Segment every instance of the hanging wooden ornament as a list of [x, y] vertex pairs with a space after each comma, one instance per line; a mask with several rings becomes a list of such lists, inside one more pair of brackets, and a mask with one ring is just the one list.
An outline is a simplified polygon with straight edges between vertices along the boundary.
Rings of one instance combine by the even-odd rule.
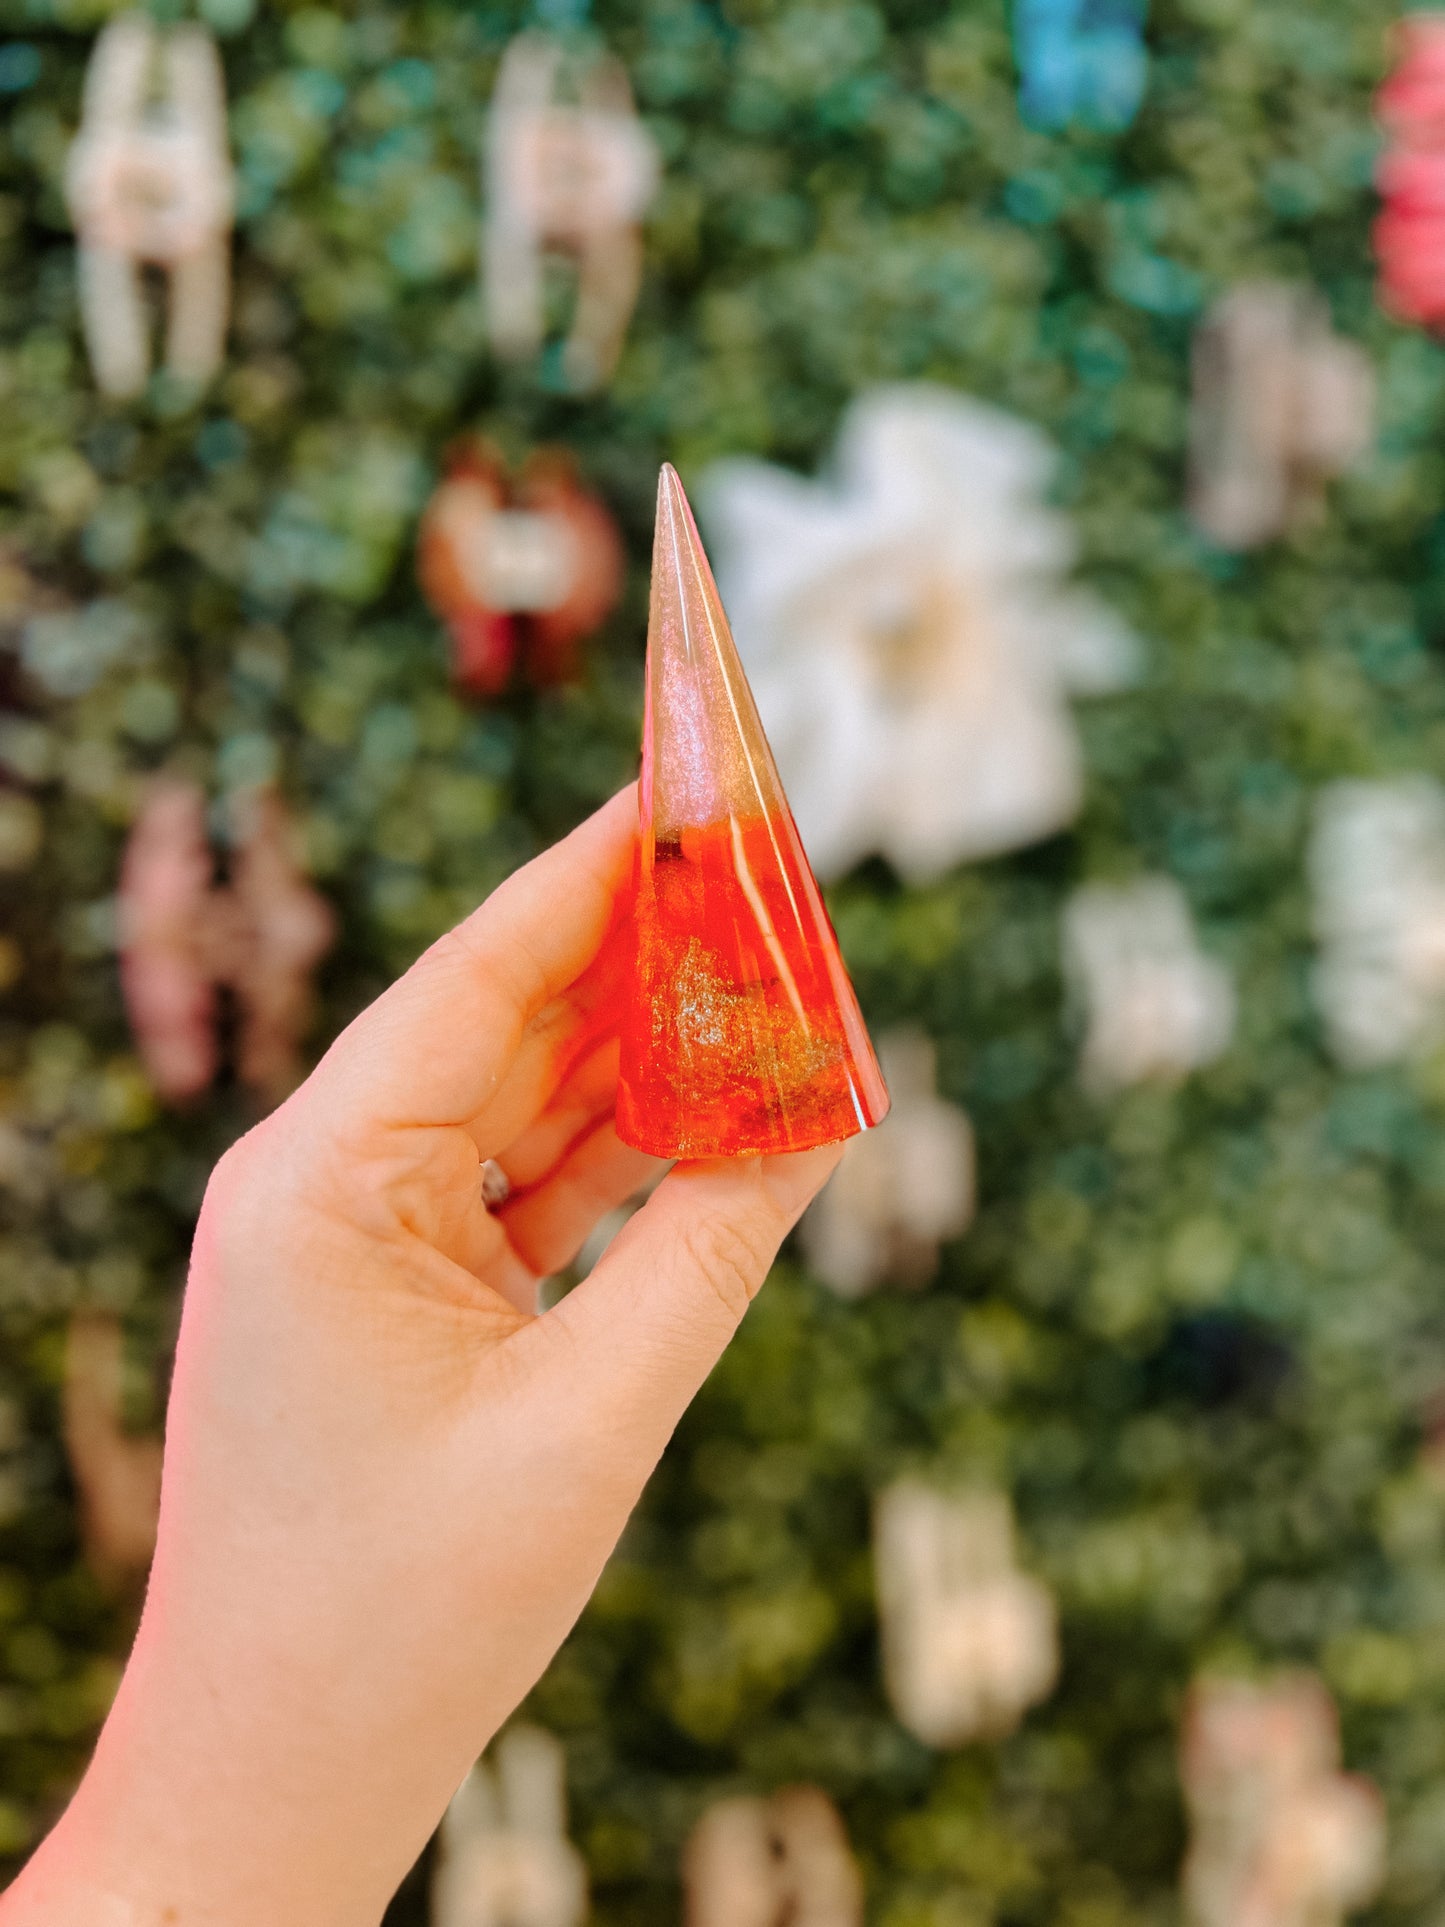
[[741, 1798], [719, 1802], [705, 1812], [690, 1837], [684, 1859], [685, 1927], [863, 1927], [863, 1884], [841, 1820], [829, 1798], [816, 1788], [801, 1786], [782, 1790], [769, 1799]]
[[167, 278], [166, 368], [182, 380], [201, 381], [212, 375], [222, 358], [229, 300], [229, 233], [233, 216], [233, 178], [227, 152], [224, 78], [214, 42], [199, 24], [180, 25], [161, 35], [146, 15], [132, 13], [110, 23], [97, 40], [86, 79], [81, 128], [68, 157], [65, 191], [79, 238], [79, 292], [86, 343], [97, 382], [105, 393], [124, 398], [144, 388], [152, 365], [142, 266], [159, 267]]
[[328, 904], [306, 883], [292, 856], [289, 818], [278, 795], [263, 789], [233, 804], [234, 835], [230, 882], [216, 888], [204, 795], [192, 784], [164, 779], [153, 785], [132, 831], [122, 866], [119, 906], [122, 987], [140, 1055], [158, 1092], [170, 1102], [185, 1102], [210, 1087], [220, 1064], [220, 994], [229, 991], [236, 1008], [235, 1070], [240, 1082], [276, 1101], [292, 1087], [298, 1074], [297, 1049], [309, 1007], [311, 971], [334, 939], [334, 919]]
[[1434, 1049], [1445, 1032], [1445, 789], [1436, 777], [1421, 771], [1379, 778], [1346, 778], [1327, 784], [1317, 793], [1308, 856], [1313, 926], [1319, 946], [1312, 986], [1330, 1047], [1340, 1063], [1353, 1070], [1376, 1069]]
[[858, 1298], [888, 1279], [908, 1289], [925, 1285], [937, 1269], [940, 1244], [963, 1234], [972, 1218], [975, 1198], [975, 1151], [973, 1133], [966, 1113], [936, 1095], [936, 1056], [931, 1040], [921, 1032], [901, 1031], [880, 1036], [877, 1055], [892, 1102], [889, 1114], [877, 1128], [850, 1140], [840, 1168], [801, 1222], [803, 1246], [812, 1269], [842, 1299]]
[[1334, 334], [1324, 299], [1307, 286], [1264, 281], [1235, 287], [1215, 307], [1195, 336], [1192, 359], [1193, 389], [1190, 416], [1190, 509], [1200, 530], [1221, 547], [1237, 551], [1257, 547], [1317, 518], [1323, 507], [1325, 482], [1344, 472], [1368, 450], [1374, 434], [1375, 380], [1369, 359], [1359, 346]]
[[1015, 0], [1014, 35], [1020, 78], [1020, 104], [1024, 117], [1037, 128], [1057, 129], [1076, 122], [1104, 131], [1121, 131], [1134, 121], [1147, 85], [1148, 58], [1143, 39], [1145, 0]]
[[[604, 383], [616, 363], [640, 286], [643, 257], [640, 221], [656, 190], [659, 172], [657, 148], [637, 117], [625, 68], [611, 56], [594, 53], [576, 60], [552, 37], [530, 31], [513, 40], [503, 56], [491, 105], [484, 183], [483, 295], [494, 349], [505, 360], [527, 360], [540, 353], [546, 332], [544, 270], [547, 257], [560, 254], [575, 263], [577, 285], [572, 322], [560, 355], [564, 384], [579, 393]], [[577, 98], [564, 101], [561, 90], [570, 75]]]
[[953, 1747], [1013, 1730], [1025, 1710], [1052, 1690], [1059, 1665], [1055, 1606], [1047, 1588], [1017, 1567], [1012, 1508], [1005, 1494], [983, 1490], [951, 1496], [907, 1478], [882, 1493], [875, 1510], [875, 1567], [886, 1686], [898, 1721], [930, 1747]]
[[1389, 142], [1375, 175], [1383, 206], [1373, 229], [1382, 306], [1400, 319], [1433, 328], [1445, 324], [1445, 13], [1424, 12], [1405, 17], [1395, 28], [1395, 65], [1376, 98], [1377, 114]]
[[1228, 1678], [1203, 1678], [1191, 1689], [1182, 1730], [1181, 1771], [1192, 1837], [1183, 1872], [1183, 1895], [1191, 1927], [1338, 1927], [1347, 1913], [1365, 1905], [1379, 1889], [1384, 1870], [1384, 1803], [1369, 1780], [1340, 1772], [1340, 1734], [1336, 1709], [1322, 1681], [1308, 1672], [1291, 1672], [1262, 1683]]
[[587, 1913], [587, 1879], [584, 1861], [566, 1836], [565, 1754], [560, 1744], [546, 1732], [526, 1725], [513, 1727], [496, 1743], [490, 1759], [475, 1766], [454, 1797], [442, 1823], [439, 1860], [432, 1891], [432, 1927], [577, 1927]]
[[481, 697], [501, 694], [519, 668], [532, 685], [549, 686], [574, 680], [580, 672], [580, 646], [605, 620], [620, 598], [625, 576], [625, 550], [614, 519], [602, 499], [582, 485], [566, 451], [541, 450], [528, 459], [514, 485], [501, 456], [482, 441], [458, 443], [447, 455], [445, 476], [428, 505], [419, 531], [417, 565], [422, 592], [447, 625], [452, 640], [454, 676], [459, 686]]
[[119, 1582], [146, 1572], [154, 1549], [160, 1497], [162, 1447], [159, 1438], [132, 1435], [122, 1425], [123, 1340], [118, 1319], [105, 1313], [91, 1312], [72, 1315], [67, 1333], [61, 1431], [78, 1498], [83, 1539], [89, 1564], [106, 1581]]
[[1236, 1019], [1236, 995], [1228, 968], [1200, 948], [1188, 900], [1173, 878], [1154, 876], [1119, 885], [1089, 884], [1073, 892], [1064, 910], [1062, 935], [1065, 972], [1072, 1000], [1086, 1025], [1079, 1074], [1086, 1088], [1100, 1096], [1146, 1080], [1176, 1080], [1218, 1058], [1229, 1047]]

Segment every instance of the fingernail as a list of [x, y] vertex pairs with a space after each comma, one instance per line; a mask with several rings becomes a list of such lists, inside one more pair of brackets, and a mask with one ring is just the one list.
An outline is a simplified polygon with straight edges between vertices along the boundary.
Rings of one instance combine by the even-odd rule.
[[833, 1143], [804, 1151], [766, 1156], [760, 1161], [763, 1180], [779, 1208], [792, 1219], [797, 1218], [827, 1181], [841, 1160], [845, 1146], [841, 1143]]

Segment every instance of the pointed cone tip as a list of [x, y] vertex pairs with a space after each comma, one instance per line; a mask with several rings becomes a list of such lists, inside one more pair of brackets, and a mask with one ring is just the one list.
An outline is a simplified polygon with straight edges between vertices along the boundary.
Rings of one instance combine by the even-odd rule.
[[[676, 468], [668, 461], [660, 467], [654, 538], [654, 568], [656, 572], [659, 543], [672, 549], [672, 589], [684, 604], [700, 595], [710, 610], [711, 626], [726, 638], [726, 648], [733, 649], [731, 630], [692, 505]], [[743, 674], [740, 662], [735, 671], [740, 678]]]
[[663, 462], [659, 472], [657, 499], [657, 517], [660, 522], [666, 512], [676, 517], [680, 508], [691, 521], [691, 507], [680, 477], [674, 466], [669, 462]]

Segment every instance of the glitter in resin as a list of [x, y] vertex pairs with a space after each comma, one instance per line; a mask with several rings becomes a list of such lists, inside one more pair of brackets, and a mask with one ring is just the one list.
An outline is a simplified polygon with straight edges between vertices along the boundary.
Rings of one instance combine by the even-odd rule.
[[881, 1120], [888, 1110], [888, 1095], [831, 927], [786, 801], [681, 484], [669, 465], [660, 479], [650, 609], [635, 932], [636, 980], [622, 1035], [616, 1126], [624, 1141], [659, 1156], [695, 1158], [800, 1149], [849, 1137]]

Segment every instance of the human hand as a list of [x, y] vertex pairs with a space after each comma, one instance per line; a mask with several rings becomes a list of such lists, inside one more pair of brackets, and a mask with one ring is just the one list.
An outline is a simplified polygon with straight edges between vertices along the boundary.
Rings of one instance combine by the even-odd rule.
[[[579, 1287], [539, 1318], [537, 1281], [568, 1262], [596, 1220], [658, 1167], [619, 1143], [613, 1128], [620, 947], [609, 940], [626, 914], [637, 824], [631, 789], [504, 885], [342, 1034], [307, 1083], [227, 1154], [212, 1177], [197, 1230], [171, 1395], [158, 1548], [137, 1644], [87, 1778], [66, 1815], [0, 1905], [0, 1927], [359, 1927], [375, 1923], [476, 1755], [538, 1678], [580, 1612], [676, 1422], [734, 1331], [786, 1232], [834, 1167], [841, 1149], [675, 1168]], [[480, 1165], [496, 1157], [514, 1192], [494, 1213], [481, 1200]]]

